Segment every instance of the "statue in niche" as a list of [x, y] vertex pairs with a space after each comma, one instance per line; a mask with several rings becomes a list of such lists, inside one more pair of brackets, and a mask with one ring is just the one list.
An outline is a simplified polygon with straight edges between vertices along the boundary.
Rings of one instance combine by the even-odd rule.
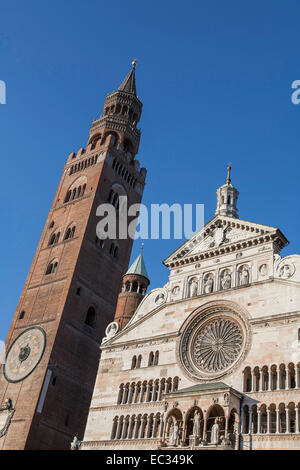
[[217, 445], [219, 444], [220, 435], [219, 424], [217, 419], [216, 418], [213, 427], [212, 425], [211, 436], [211, 443]]
[[214, 285], [213, 277], [210, 275], [206, 277], [204, 283], [204, 293], [207, 294], [212, 292], [213, 290], [213, 283]]
[[176, 420], [174, 420], [173, 425], [172, 431], [171, 442], [170, 441], [171, 446], [175, 446], [177, 442], [179, 432], [179, 428], [178, 424]]
[[194, 420], [193, 429], [193, 436], [199, 438], [200, 436], [200, 415], [198, 411], [196, 410], [195, 412], [193, 422]]
[[197, 295], [197, 283], [196, 279], [192, 279], [190, 282], [189, 291], [189, 297], [193, 297]]
[[240, 271], [239, 276], [239, 284], [240, 286], [244, 286], [249, 284], [249, 272], [248, 270], [244, 265]]
[[221, 288], [223, 289], [227, 289], [231, 287], [231, 273], [230, 275], [229, 271], [224, 271], [221, 278]]

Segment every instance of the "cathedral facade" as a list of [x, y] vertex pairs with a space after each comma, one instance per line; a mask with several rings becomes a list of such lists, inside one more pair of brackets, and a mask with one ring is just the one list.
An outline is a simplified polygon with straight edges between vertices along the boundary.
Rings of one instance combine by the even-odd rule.
[[[168, 284], [144, 294], [149, 282], [142, 254], [123, 278], [123, 284], [114, 321], [107, 328], [101, 345], [102, 353], [85, 433], [81, 449], [112, 449], [117, 450], [162, 449], [295, 449], [300, 447], [299, 407], [300, 403], [300, 255], [281, 257], [280, 252], [289, 242], [278, 228], [239, 219], [237, 213], [238, 190], [232, 185], [229, 166], [226, 183], [217, 190], [217, 207], [214, 217], [189, 240], [163, 261], [170, 271]], [[139, 295], [141, 299], [134, 305], [134, 299]]]

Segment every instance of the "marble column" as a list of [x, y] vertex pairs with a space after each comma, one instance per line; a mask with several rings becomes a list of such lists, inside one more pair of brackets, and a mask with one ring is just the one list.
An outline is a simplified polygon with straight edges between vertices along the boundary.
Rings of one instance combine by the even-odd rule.
[[157, 384], [155, 381], [153, 384], [151, 397], [151, 401], [156, 401], [157, 391]]
[[299, 389], [299, 372], [298, 365], [295, 365], [295, 388], [298, 389]]
[[143, 416], [141, 419], [141, 423], [139, 435], [138, 437], [141, 439], [143, 435], [146, 423], [146, 418]]
[[287, 391], [290, 387], [290, 371], [288, 365], [286, 368], [286, 379], [285, 388]]
[[143, 397], [145, 390], [145, 386], [143, 383], [141, 386], [140, 400], [139, 401], [141, 404], [143, 401]]
[[206, 441], [207, 441], [207, 419], [205, 416], [204, 420], [203, 435], [203, 440]]
[[132, 435], [135, 440], [138, 436], [138, 427], [139, 419], [136, 417], [134, 421], [134, 426], [133, 433]]
[[239, 433], [243, 434], [244, 432], [244, 407], [242, 407], [241, 410], [241, 415], [239, 425]]
[[286, 431], [284, 432], [289, 433], [290, 431], [290, 422], [289, 417], [290, 419], [289, 413], [289, 409], [287, 405], [285, 408], [286, 424]]
[[150, 395], [151, 385], [149, 384], [147, 384], [146, 389], [146, 400], [144, 401], [149, 402], [150, 400]]
[[164, 415], [162, 414], [160, 418], [160, 429], [159, 434], [161, 439], [162, 438], [164, 433], [164, 425], [165, 427], [164, 419]]
[[225, 439], [227, 439], [228, 435], [228, 429], [229, 419], [227, 415], [225, 418]]
[[132, 384], [129, 388], [129, 390], [127, 402], [129, 405], [132, 401], [132, 398], [134, 390], [134, 386], [133, 388]]
[[157, 418], [156, 415], [153, 419], [152, 432], [150, 437], [153, 438], [155, 438], [156, 430], [157, 422]]
[[139, 387], [136, 383], [134, 390], [134, 394], [133, 403], [137, 403], [137, 397], [139, 389]]
[[248, 434], [250, 435], [252, 431], [252, 410], [249, 409], [249, 419]]
[[160, 401], [161, 400], [162, 388], [162, 383], [160, 380], [159, 385], [159, 387], [157, 397], [157, 401]]
[[278, 434], [280, 430], [280, 415], [279, 406], [277, 406], [276, 409], [276, 434]]
[[145, 438], [148, 438], [149, 436], [150, 427], [151, 423], [151, 419], [150, 416], [148, 416], [145, 428], [145, 435], [144, 433]]
[[299, 410], [297, 404], [295, 407], [295, 433], [299, 433]]
[[271, 433], [270, 432], [270, 409], [267, 408], [267, 434]]
[[258, 418], [257, 431], [258, 434], [262, 433], [261, 432], [261, 411], [259, 408], [257, 411]]
[[123, 395], [121, 404], [125, 404], [127, 400], [128, 392], [128, 388], [126, 387], [124, 387], [123, 391]]
[[128, 428], [128, 421], [124, 420], [124, 424], [122, 432], [122, 439], [126, 439], [127, 438]]
[[164, 392], [167, 393], [168, 393], [168, 385], [169, 385], [166, 379], [165, 383]]
[[174, 392], [175, 390], [175, 385], [176, 387], [175, 380], [174, 378], [172, 381], [172, 386], [171, 391]]
[[262, 368], [260, 368], [260, 384], [259, 391], [263, 391], [263, 380], [264, 376]]
[[268, 374], [268, 391], [271, 391], [272, 389], [272, 373], [271, 369], [269, 369]]
[[131, 417], [129, 423], [127, 438], [130, 439], [134, 438], [133, 437], [133, 430], [135, 422], [135, 421], [133, 417]]
[[117, 428], [116, 432], [115, 439], [119, 439], [121, 438], [120, 434], [122, 425], [122, 421], [119, 417], [118, 419]]

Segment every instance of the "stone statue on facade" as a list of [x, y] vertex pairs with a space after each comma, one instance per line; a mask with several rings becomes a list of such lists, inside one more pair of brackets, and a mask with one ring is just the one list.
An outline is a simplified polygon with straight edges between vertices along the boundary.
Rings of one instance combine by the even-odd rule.
[[200, 436], [200, 415], [197, 409], [194, 415], [193, 436], [199, 438]]
[[225, 271], [221, 279], [221, 285], [222, 289], [227, 289], [231, 287], [231, 274], [227, 271]]
[[244, 286], [249, 284], [249, 273], [248, 269], [244, 266], [241, 271], [240, 274], [240, 286]]
[[204, 293], [207, 294], [212, 292], [213, 290], [213, 281], [212, 276], [211, 278], [210, 276], [206, 278], [204, 282]]
[[212, 425], [211, 436], [211, 443], [218, 446], [220, 438], [220, 433], [219, 424], [217, 419], [216, 418], [213, 427]]
[[190, 282], [189, 296], [192, 297], [196, 296], [197, 294], [197, 281], [194, 279], [193, 278]]
[[177, 442], [179, 431], [179, 427], [177, 421], [174, 421], [172, 430], [171, 443], [170, 441], [171, 446], [175, 446]]
[[76, 437], [78, 436], [74, 436], [73, 441], [71, 443], [71, 450], [79, 450], [81, 443], [81, 441]]

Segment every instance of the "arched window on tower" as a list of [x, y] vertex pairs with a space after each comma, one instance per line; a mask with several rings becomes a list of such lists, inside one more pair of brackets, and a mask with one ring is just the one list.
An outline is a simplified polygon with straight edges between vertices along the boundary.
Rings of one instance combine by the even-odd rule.
[[64, 202], [68, 202], [83, 196], [85, 192], [87, 181], [87, 180], [86, 176], [81, 176], [75, 180], [67, 192]]
[[154, 361], [154, 365], [158, 365], [159, 357], [159, 351], [157, 351], [155, 352]]
[[96, 321], [96, 312], [94, 307], [89, 307], [88, 311], [87, 312], [85, 320], [85, 324], [93, 328], [95, 327]]
[[52, 262], [48, 264], [47, 268], [45, 273], [46, 275], [55, 274], [56, 270], [57, 270], [58, 262], [56, 261], [52, 261]]
[[73, 227], [69, 227], [66, 232], [64, 240], [67, 240], [73, 238], [75, 233], [76, 228], [74, 225]]
[[54, 245], [58, 243], [60, 235], [60, 232], [56, 232], [54, 233], [53, 233], [50, 237], [49, 241], [48, 246]]

